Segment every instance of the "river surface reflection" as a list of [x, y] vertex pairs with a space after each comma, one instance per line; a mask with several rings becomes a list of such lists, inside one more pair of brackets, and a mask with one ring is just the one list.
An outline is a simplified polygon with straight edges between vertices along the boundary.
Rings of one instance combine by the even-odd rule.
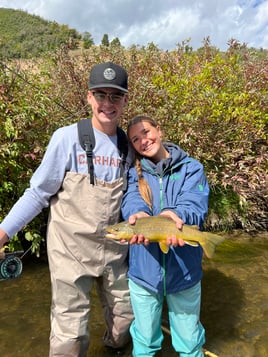
[[[213, 260], [204, 259], [204, 270], [201, 320], [206, 330], [206, 349], [221, 357], [268, 357], [268, 239], [267, 235], [257, 239], [246, 237], [227, 238], [225, 242], [219, 246]], [[0, 304], [1, 308], [0, 323], [0, 357], [48, 357], [49, 320], [50, 300], [50, 283], [47, 263], [38, 261], [24, 264], [22, 275], [16, 279], [0, 282]], [[91, 338], [91, 345], [88, 355], [96, 357], [112, 356], [103, 348], [101, 339], [104, 331], [104, 326], [101, 309], [94, 290], [90, 324]], [[166, 332], [161, 356], [177, 356], [172, 349], [169, 336]], [[125, 355], [131, 357], [131, 348]]]

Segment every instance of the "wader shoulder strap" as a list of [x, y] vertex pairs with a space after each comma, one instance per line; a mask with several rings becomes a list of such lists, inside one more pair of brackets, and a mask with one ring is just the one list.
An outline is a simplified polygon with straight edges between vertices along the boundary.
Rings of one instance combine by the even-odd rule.
[[119, 152], [121, 158], [120, 171], [120, 176], [123, 177], [123, 191], [126, 191], [127, 187], [127, 178], [125, 168], [126, 161], [128, 153], [128, 141], [126, 133], [119, 127], [117, 127], [117, 144]]
[[90, 183], [94, 185], [94, 175], [93, 154], [93, 150], [95, 146], [95, 138], [91, 120], [89, 119], [83, 119], [78, 122], [78, 129], [79, 141], [81, 146], [86, 152], [88, 167], [88, 171], [90, 175]]
[[[90, 183], [94, 185], [94, 175], [93, 154], [93, 150], [95, 146], [95, 138], [91, 119], [83, 119], [78, 122], [78, 129], [79, 141], [82, 148], [86, 151], [88, 166], [88, 171], [90, 175]], [[121, 176], [124, 177], [124, 182], [125, 180], [124, 169], [128, 152], [128, 140], [126, 135], [124, 131], [119, 127], [117, 127], [117, 136], [118, 148], [121, 159]]]
[[120, 156], [122, 160], [123, 167], [125, 166], [126, 160], [128, 153], [128, 140], [125, 132], [119, 127], [117, 127], [117, 140], [118, 144], [117, 144]]

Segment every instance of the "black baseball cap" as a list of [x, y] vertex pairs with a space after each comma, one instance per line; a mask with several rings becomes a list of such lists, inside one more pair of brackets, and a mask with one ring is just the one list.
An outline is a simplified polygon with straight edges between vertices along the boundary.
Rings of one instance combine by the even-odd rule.
[[114, 63], [110, 62], [98, 64], [92, 67], [90, 74], [89, 81], [89, 88], [90, 90], [98, 88], [115, 88], [126, 93], [128, 92], [128, 74], [124, 68]]

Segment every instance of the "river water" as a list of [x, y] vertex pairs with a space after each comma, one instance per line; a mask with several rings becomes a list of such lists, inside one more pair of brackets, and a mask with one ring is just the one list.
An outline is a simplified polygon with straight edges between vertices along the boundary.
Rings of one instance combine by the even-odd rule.
[[[268, 357], [268, 237], [266, 233], [263, 237], [238, 236], [228, 238], [219, 246], [213, 259], [203, 258], [204, 276], [202, 283], [202, 301], [201, 320], [206, 330], [206, 343], [205, 348], [219, 357]], [[0, 282], [0, 357], [48, 357], [50, 292], [50, 283], [47, 263], [43, 261], [26, 262], [25, 261], [22, 274], [19, 278]], [[102, 335], [104, 331], [104, 326], [101, 309], [94, 290], [90, 325], [91, 339], [91, 344], [88, 356], [100, 357], [111, 356], [102, 345]], [[172, 349], [169, 333], [165, 332], [165, 338], [161, 356], [178, 356]], [[124, 356], [131, 356], [131, 347]], [[165, 325], [166, 318], [164, 313], [163, 320]]]

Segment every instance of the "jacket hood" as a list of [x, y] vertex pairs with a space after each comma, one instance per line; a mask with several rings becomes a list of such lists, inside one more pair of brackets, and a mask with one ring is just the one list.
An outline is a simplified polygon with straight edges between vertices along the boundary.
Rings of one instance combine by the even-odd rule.
[[152, 171], [160, 175], [166, 170], [174, 166], [174, 165], [178, 165], [181, 161], [188, 157], [187, 153], [179, 147], [179, 146], [169, 142], [164, 142], [163, 144], [167, 151], [169, 152], [170, 156], [167, 158], [163, 159], [156, 163], [152, 162], [150, 159], [144, 158], [141, 161], [141, 163], [143, 170], [152, 172]]

